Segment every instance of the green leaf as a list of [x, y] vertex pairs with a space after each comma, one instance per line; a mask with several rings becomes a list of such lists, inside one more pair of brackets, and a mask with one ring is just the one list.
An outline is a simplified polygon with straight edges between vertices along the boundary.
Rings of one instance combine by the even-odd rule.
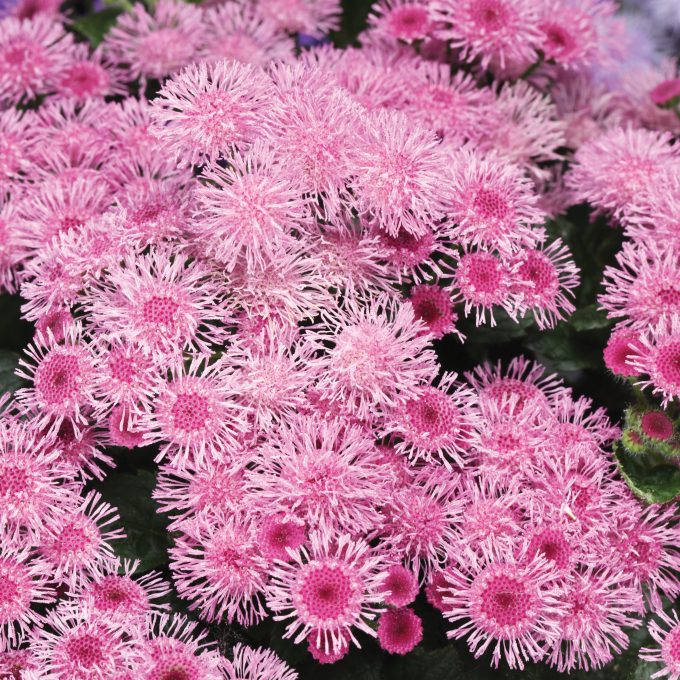
[[660, 669], [660, 665], [639, 660], [635, 666], [630, 676], [630, 680], [651, 680], [652, 675]]
[[76, 31], [89, 40], [92, 46], [95, 47], [101, 42], [106, 34], [115, 23], [122, 10], [120, 7], [108, 7], [102, 11], [86, 15], [73, 22], [72, 26]]
[[167, 549], [172, 544], [167, 528], [167, 518], [159, 513], [157, 505], [151, 496], [155, 483], [155, 474], [145, 470], [138, 470], [136, 474], [118, 473], [111, 473], [98, 487], [104, 499], [117, 507], [127, 536], [126, 540], [115, 542], [116, 554], [122, 558], [139, 559], [141, 563], [140, 570], [145, 571], [159, 567], [167, 562]]
[[568, 323], [577, 331], [584, 331], [611, 327], [612, 322], [606, 316], [606, 312], [598, 309], [595, 304], [591, 304], [576, 310], [570, 318]]
[[424, 680], [448, 680], [462, 677], [462, 664], [457, 650], [451, 643], [441, 648], [433, 650], [426, 650], [420, 647], [414, 650], [404, 657], [391, 659], [390, 669], [382, 675], [387, 680], [411, 680], [420, 678]]
[[639, 456], [634, 456], [625, 451], [621, 445], [615, 445], [615, 456], [620, 472], [635, 495], [644, 501], [651, 504], [670, 502], [680, 497], [680, 469], [676, 466], [645, 455]]
[[0, 395], [6, 392], [12, 393], [24, 385], [24, 381], [14, 373], [17, 367], [20, 355], [16, 352], [8, 350], [0, 349]]
[[558, 325], [555, 329], [543, 331], [535, 334], [527, 341], [527, 346], [535, 352], [539, 360], [560, 371], [575, 371], [592, 368], [599, 368], [602, 363], [602, 355], [601, 350], [582, 337], [567, 325], [563, 323]]

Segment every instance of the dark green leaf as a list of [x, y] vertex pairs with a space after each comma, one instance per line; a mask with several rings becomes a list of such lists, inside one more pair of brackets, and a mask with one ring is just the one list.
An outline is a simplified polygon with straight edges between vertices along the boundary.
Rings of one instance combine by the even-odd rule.
[[75, 30], [90, 41], [91, 45], [95, 47], [100, 43], [106, 34], [115, 23], [122, 10], [117, 7], [109, 7], [101, 11], [80, 17], [78, 20], [74, 21], [72, 25]]
[[0, 394], [7, 392], [12, 393], [22, 386], [24, 382], [21, 378], [14, 374], [17, 367], [20, 355], [16, 352], [5, 350], [0, 350]]
[[598, 368], [602, 362], [602, 354], [600, 349], [581, 336], [563, 322], [554, 329], [532, 334], [531, 338], [526, 345], [535, 352], [539, 360], [560, 371], [574, 371], [591, 368]]
[[441, 648], [433, 650], [426, 650], [422, 648], [418, 648], [404, 657], [390, 659], [390, 669], [382, 676], [388, 680], [411, 680], [415, 679], [440, 680], [452, 680], [461, 677], [462, 664], [457, 650], [451, 643]]
[[605, 312], [598, 309], [595, 304], [591, 304], [576, 310], [569, 320], [570, 325], [577, 331], [584, 331], [596, 329], [607, 328], [613, 324], [606, 316]]
[[106, 501], [117, 507], [128, 538], [113, 544], [119, 557], [141, 560], [141, 571], [153, 569], [167, 562], [167, 550], [171, 543], [165, 516], [159, 513], [156, 503], [151, 497], [155, 482], [154, 474], [145, 470], [139, 470], [137, 474], [111, 473], [98, 487]]
[[659, 462], [649, 456], [633, 456], [625, 451], [618, 445], [615, 449], [615, 455], [620, 472], [631, 489], [636, 496], [648, 503], [666, 503], [680, 497], [680, 467], [663, 462]]

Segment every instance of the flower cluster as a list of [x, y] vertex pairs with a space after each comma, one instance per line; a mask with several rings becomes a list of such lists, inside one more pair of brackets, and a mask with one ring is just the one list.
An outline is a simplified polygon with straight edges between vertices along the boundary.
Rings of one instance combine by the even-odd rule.
[[[627, 631], [680, 593], [680, 521], [675, 509], [641, 505], [618, 477], [608, 446], [621, 434], [604, 413], [529, 358], [479, 366], [459, 377], [439, 366], [435, 340], [464, 338], [498, 317], [550, 329], [571, 315], [580, 274], [568, 248], [547, 222], [583, 200], [623, 224], [630, 239], [606, 274], [601, 304], [619, 323], [604, 357], [620, 376], [645, 375], [667, 402], [680, 395], [680, 292], [677, 273], [678, 119], [656, 104], [666, 68], [645, 63], [654, 99], [643, 100], [618, 68], [621, 44], [635, 41], [608, 0], [384, 0], [374, 8], [360, 48], [302, 47], [304, 37], [318, 38], [338, 27], [339, 3], [332, 0], [252, 0], [200, 5], [164, 0], [123, 13], [95, 51], [78, 41], [52, 1], [24, 1], [0, 22], [0, 287], [21, 294], [23, 316], [37, 327], [16, 371], [26, 384], [0, 406], [0, 674], [63, 680], [293, 680], [298, 674], [271, 652], [238, 644], [223, 656], [194, 621], [170, 610], [171, 589], [202, 622], [248, 628], [271, 617], [320, 664], [335, 663], [371, 635], [388, 654], [408, 654], [423, 638], [423, 623], [412, 605], [421, 590], [473, 653], [516, 668], [540, 660], [561, 670], [600, 668], [630, 644]], [[116, 556], [124, 532], [117, 511], [94, 488], [116, 464], [116, 450], [153, 446], [158, 467], [154, 498], [173, 536], [168, 565], [172, 582]], [[662, 411], [642, 424], [646, 432], [665, 433]]]

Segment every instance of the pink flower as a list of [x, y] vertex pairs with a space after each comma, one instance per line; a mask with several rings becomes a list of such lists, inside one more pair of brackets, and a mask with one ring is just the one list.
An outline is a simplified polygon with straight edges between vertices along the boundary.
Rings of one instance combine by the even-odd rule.
[[252, 469], [246, 472], [246, 484], [248, 491], [247, 507], [256, 508], [260, 513], [283, 512], [296, 516], [312, 529], [319, 529], [325, 532], [369, 532], [380, 523], [379, 505], [381, 489], [390, 475], [389, 467], [380, 460], [379, 453], [365, 431], [340, 419], [322, 420], [308, 416], [297, 416], [271, 432], [252, 458]]
[[559, 618], [567, 609], [561, 598], [561, 591], [553, 579], [553, 573], [547, 562], [542, 558], [521, 563], [504, 554], [485, 551], [484, 555], [475, 557], [470, 562], [449, 568], [446, 573], [448, 587], [444, 595], [445, 617], [455, 626], [447, 633], [450, 638], [467, 638], [470, 649], [478, 657], [488, 650], [492, 650], [492, 666], [497, 667], [503, 658], [509, 667], [523, 669], [526, 661], [538, 661], [546, 655], [546, 644], [553, 645], [560, 636]]
[[419, 587], [417, 578], [409, 569], [400, 564], [396, 564], [387, 570], [387, 575], [382, 586], [390, 593], [385, 598], [385, 602], [390, 605], [396, 607], [404, 607], [412, 603], [415, 599], [418, 593]]
[[186, 366], [178, 362], [169, 369], [171, 379], [159, 386], [158, 393], [153, 402], [153, 412], [141, 413], [137, 425], [144, 434], [145, 444], [163, 442], [156, 460], [170, 456], [172, 464], [181, 468], [186, 466], [189, 461], [200, 466], [205, 459], [223, 459], [231, 451], [238, 450], [238, 438], [248, 428], [245, 421], [246, 409], [236, 400], [237, 392], [233, 372], [221, 361], [209, 365], [204, 357], [193, 358]]
[[192, 225], [193, 235], [201, 242], [205, 252], [225, 265], [230, 272], [239, 260], [245, 260], [248, 268], [265, 266], [268, 261], [275, 259], [282, 245], [292, 242], [291, 232], [304, 226], [309, 221], [310, 207], [302, 195], [302, 188], [297, 186], [288, 169], [276, 162], [276, 155], [271, 147], [257, 144], [245, 154], [235, 153], [226, 169], [212, 163], [202, 171], [206, 182], [197, 189], [195, 215]]
[[416, 318], [425, 323], [427, 329], [434, 339], [440, 339], [450, 333], [455, 333], [462, 341], [465, 337], [454, 327], [458, 317], [453, 307], [455, 301], [448, 290], [437, 285], [421, 284], [412, 288], [408, 299], [414, 308]]
[[536, 50], [540, 43], [536, 6], [528, 0], [442, 0], [434, 4], [434, 18], [445, 26], [436, 32], [438, 36], [449, 41], [453, 47], [461, 49], [462, 57], [468, 61], [474, 61], [477, 57], [481, 58], [482, 67], [487, 68], [490, 63], [497, 64], [504, 70], [507, 66], [527, 66], [537, 59]]
[[254, 4], [242, 2], [235, 2], [207, 8], [203, 15], [203, 22], [205, 27], [204, 42], [198, 49], [199, 58], [208, 61], [231, 59], [263, 67], [270, 61], [284, 59], [293, 53], [294, 43], [291, 37], [280, 31], [276, 23], [262, 14]]
[[113, 622], [103, 617], [98, 617], [90, 611], [61, 607], [50, 612], [47, 616], [48, 627], [34, 631], [31, 647], [43, 670], [54, 677], [76, 680], [107, 680], [114, 677], [123, 677], [135, 657], [138, 635], [134, 628], [127, 627], [120, 622]]
[[94, 383], [95, 367], [93, 357], [89, 347], [81, 341], [81, 326], [77, 324], [66, 330], [65, 344], [58, 344], [50, 332], [45, 339], [41, 334], [26, 350], [27, 359], [20, 359], [17, 374], [32, 382], [32, 386], [16, 391], [17, 398], [26, 408], [35, 412], [39, 427], [44, 427], [49, 423], [52, 432], [56, 431], [64, 420], [70, 421], [77, 429], [86, 422], [83, 412], [94, 405]]
[[185, 533], [178, 538], [175, 547], [170, 550], [170, 564], [176, 588], [180, 596], [191, 601], [191, 609], [198, 610], [202, 618], [210, 622], [235, 621], [247, 626], [262, 620], [266, 615], [262, 601], [268, 574], [268, 562], [260, 552], [254, 525], [250, 519], [239, 514], [233, 514], [216, 521], [211, 517], [200, 516], [189, 520], [181, 527]]
[[153, 102], [154, 133], [175, 157], [180, 164], [199, 165], [207, 160], [214, 160], [227, 155], [235, 148], [241, 148], [259, 136], [264, 121], [262, 111], [265, 102], [270, 95], [270, 85], [262, 71], [248, 64], [225, 60], [213, 62], [193, 64], [165, 83], [158, 96]]
[[662, 441], [666, 441], [672, 437], [674, 432], [674, 422], [662, 411], [648, 411], [641, 418], [640, 424], [643, 434], [652, 439]]
[[660, 621], [651, 621], [648, 628], [649, 632], [654, 640], [659, 646], [655, 648], [641, 648], [640, 653], [640, 658], [649, 661], [663, 664], [662, 668], [655, 673], [655, 677], [666, 677], [670, 680], [678, 680], [680, 676], [680, 622], [677, 611], [673, 610], [670, 614], [663, 611], [657, 612]]
[[392, 112], [378, 112], [367, 120], [366, 131], [355, 152], [354, 157], [352, 186], [356, 195], [358, 210], [370, 220], [375, 220], [378, 228], [393, 236], [404, 230], [417, 236], [427, 233], [429, 227], [442, 218], [446, 199], [446, 192], [442, 188], [447, 183], [443, 171], [445, 161], [434, 133], [413, 126], [403, 114]]
[[378, 639], [381, 648], [392, 654], [404, 655], [409, 653], [420, 643], [423, 633], [423, 628], [421, 620], [411, 609], [407, 608], [387, 610], [381, 614], [378, 629]]
[[480, 420], [475, 406], [476, 396], [473, 391], [456, 383], [456, 374], [444, 374], [438, 379], [437, 384], [420, 387], [413, 396], [403, 406], [388, 414], [383, 432], [396, 440], [394, 447], [398, 453], [407, 455], [413, 462], [424, 460], [430, 462], [434, 460], [441, 461], [448, 469], [453, 464], [460, 467], [464, 466], [468, 450], [475, 439], [474, 432]]
[[399, 304], [382, 295], [369, 300], [363, 307], [360, 299], [345, 300], [345, 308], [337, 311], [329, 310], [324, 314], [324, 326], [307, 335], [319, 350], [326, 348], [327, 356], [317, 386], [320, 395], [332, 402], [339, 401], [361, 419], [375, 417], [376, 410], [401, 406], [416, 394], [416, 388], [432, 379], [436, 371], [433, 351], [428, 348], [430, 336], [422, 334], [423, 324], [417, 320], [411, 304]]
[[373, 10], [369, 18], [370, 24], [377, 35], [394, 41], [404, 41], [410, 43], [415, 41], [422, 40], [428, 36], [434, 27], [430, 17], [431, 11], [427, 3], [419, 0], [382, 0]]
[[270, 559], [285, 561], [290, 559], [289, 550], [295, 551], [307, 542], [307, 534], [305, 522], [292, 515], [278, 514], [264, 516], [259, 533], [259, 538], [261, 549], [264, 555]]
[[173, 0], [160, 0], [154, 7], [153, 14], [149, 14], [142, 3], [135, 4], [130, 10], [119, 17], [115, 25], [108, 33], [103, 44], [104, 53], [117, 62], [128, 66], [132, 77], [152, 78], [159, 79], [176, 72], [191, 62], [204, 35], [204, 29], [201, 22], [202, 13], [198, 7]]
[[538, 197], [532, 185], [520, 169], [495, 156], [482, 157], [466, 146], [453, 156], [451, 181], [452, 185], [451, 199], [446, 208], [447, 215], [454, 224], [451, 229], [452, 239], [461, 243], [466, 247], [496, 248], [505, 253], [511, 253], [522, 247], [533, 247], [541, 238], [541, 232], [532, 225], [544, 222], [545, 217], [538, 205]]
[[353, 540], [343, 533], [333, 537], [324, 533], [312, 533], [309, 549], [302, 546], [293, 556], [291, 562], [276, 562], [271, 574], [271, 580], [267, 588], [267, 605], [274, 613], [274, 620], [289, 620], [283, 638], [293, 637], [296, 644], [306, 639], [313, 630], [316, 636], [314, 644], [327, 653], [337, 653], [350, 642], [360, 647], [354, 629], [375, 637], [377, 633], [369, 624], [381, 610], [380, 603], [384, 596], [380, 571], [381, 557], [370, 549], [367, 543]]
[[322, 36], [327, 33], [338, 28], [341, 11], [339, 0], [256, 0], [256, 7], [263, 17], [273, 22], [279, 31], [290, 33], [301, 33], [314, 36]]
[[317, 638], [322, 645], [324, 643], [314, 631], [311, 631], [308, 636], [307, 640], [308, 644], [308, 650], [312, 656], [318, 663], [323, 665], [328, 664], [333, 664], [345, 657], [350, 648], [348, 643], [342, 644], [337, 652], [330, 650], [327, 652], [322, 647], [317, 644]]
[[612, 333], [606, 346], [603, 353], [604, 362], [608, 369], [617, 375], [625, 377], [634, 377], [639, 375], [640, 371], [636, 368], [631, 363], [636, 351], [635, 348], [639, 341], [639, 335], [624, 328], [622, 328]]
[[169, 247], [153, 249], [146, 255], [127, 255], [119, 265], [109, 271], [108, 276], [94, 287], [86, 297], [86, 306], [90, 321], [98, 330], [102, 338], [111, 341], [120, 341], [140, 348], [146, 355], [166, 358], [186, 350], [209, 354], [211, 343], [220, 344], [227, 333], [222, 325], [227, 319], [226, 303], [210, 269], [199, 261], [190, 261], [187, 255], [174, 254]]
[[638, 340], [632, 348], [632, 353], [626, 361], [636, 372], [636, 376], [641, 373], [648, 374], [648, 378], [640, 380], [636, 383], [644, 388], [651, 387], [653, 394], [661, 394], [663, 406], [680, 396], [680, 317], [674, 316], [667, 320], [660, 322], [657, 326], [649, 328]]
[[51, 586], [49, 565], [31, 556], [28, 549], [12, 550], [3, 546], [0, 550], [0, 592], [2, 592], [2, 602], [0, 606], [0, 642], [3, 646], [16, 645], [23, 640], [31, 630], [40, 628], [42, 624], [42, 616], [33, 609], [33, 605], [51, 604], [55, 599], [54, 590]]
[[652, 89], [649, 94], [650, 98], [655, 105], [661, 106], [680, 96], [680, 79], [676, 78], [662, 82]]
[[261, 648], [256, 649], [237, 643], [233, 650], [233, 660], [225, 662], [225, 680], [260, 680], [265, 678], [269, 680], [297, 680], [298, 674], [293, 670], [272, 651]]
[[8, 106], [28, 101], [48, 90], [52, 80], [72, 59], [73, 37], [65, 32], [63, 24], [48, 16], [40, 14], [31, 19], [5, 18], [0, 24], [0, 102]]

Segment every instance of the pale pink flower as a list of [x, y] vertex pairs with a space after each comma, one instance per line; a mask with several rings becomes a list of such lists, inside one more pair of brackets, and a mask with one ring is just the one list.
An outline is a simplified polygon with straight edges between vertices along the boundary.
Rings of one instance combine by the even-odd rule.
[[84, 299], [90, 322], [96, 326], [101, 337], [109, 341], [120, 341], [141, 348], [147, 355], [166, 357], [187, 350], [209, 354], [211, 344], [221, 344], [227, 333], [222, 325], [229, 318], [222, 293], [209, 268], [201, 262], [172, 251], [169, 247], [153, 249], [146, 255], [126, 254], [117, 267], [111, 269], [105, 279], [95, 285]]
[[50, 581], [50, 566], [30, 555], [29, 549], [13, 550], [3, 546], [0, 550], [0, 589], [2, 596], [0, 607], [0, 641], [3, 647], [16, 645], [23, 640], [31, 630], [39, 628], [42, 624], [42, 617], [32, 606], [52, 603], [56, 595]]
[[417, 386], [430, 382], [437, 370], [433, 352], [429, 347], [429, 335], [423, 335], [423, 322], [417, 321], [411, 304], [402, 304], [383, 296], [377, 296], [364, 307], [359, 299], [347, 300], [343, 310], [328, 310], [324, 315], [323, 325], [307, 335], [319, 350], [326, 349], [327, 355], [317, 386], [320, 395], [332, 402], [339, 401], [361, 419], [375, 418], [376, 410], [401, 406], [415, 394]]
[[469, 62], [480, 57], [483, 68], [498, 64], [502, 69], [513, 66], [527, 66], [537, 59], [537, 50], [540, 44], [540, 32], [538, 28], [538, 15], [536, 5], [529, 0], [442, 0], [433, 3], [434, 19], [444, 25], [437, 32], [437, 36], [449, 41], [453, 47], [460, 48], [462, 57]]
[[409, 607], [387, 610], [381, 614], [377, 632], [378, 639], [381, 649], [393, 654], [405, 655], [412, 651], [422, 640], [423, 628], [421, 619]]
[[203, 516], [188, 520], [182, 527], [185, 533], [177, 538], [175, 547], [170, 550], [170, 564], [176, 588], [180, 596], [191, 601], [190, 609], [197, 610], [204, 619], [211, 622], [234, 621], [246, 626], [261, 621], [266, 615], [263, 605], [263, 591], [269, 575], [268, 561], [260, 552], [255, 528], [251, 519], [239, 514], [231, 514], [218, 520]]
[[277, 27], [276, 23], [262, 14], [253, 3], [241, 0], [207, 8], [204, 13], [203, 20], [205, 31], [203, 42], [198, 49], [198, 58], [207, 61], [229, 59], [264, 67], [268, 62], [289, 57], [294, 49], [294, 41]]
[[358, 143], [354, 155], [352, 186], [357, 203], [357, 209], [371, 221], [375, 221], [378, 228], [393, 236], [403, 230], [418, 236], [422, 235], [443, 217], [447, 201], [446, 178], [444, 172], [445, 158], [434, 133], [412, 125], [405, 115], [397, 112], [383, 111], [374, 114], [367, 120], [364, 134]]
[[255, 0], [256, 8], [262, 16], [274, 23], [279, 31], [290, 33], [301, 33], [314, 36], [321, 36], [333, 30], [338, 30], [340, 23], [341, 8], [338, 0]]
[[30, 100], [48, 91], [52, 80], [72, 59], [73, 40], [72, 35], [66, 32], [62, 23], [44, 14], [40, 14], [31, 19], [5, 18], [0, 22], [0, 100], [6, 107]]
[[237, 642], [233, 649], [233, 660], [226, 660], [224, 671], [226, 680], [284, 680], [297, 680], [298, 674], [276, 655], [273, 651], [262, 648], [252, 648]]
[[118, 17], [116, 24], [107, 34], [103, 44], [103, 51], [113, 60], [128, 67], [132, 78], [142, 77], [159, 79], [176, 72], [191, 62], [195, 55], [204, 35], [201, 10], [196, 6], [173, 0], [159, 0], [154, 7], [151, 15], [142, 3], [137, 3], [127, 12]]
[[73, 680], [107, 680], [124, 676], [136, 654], [137, 632], [120, 622], [113, 622], [104, 617], [100, 617], [87, 610], [77, 610], [66, 606], [51, 611], [47, 616], [48, 627], [34, 630], [34, 636], [31, 642], [31, 649], [49, 677]]
[[271, 572], [271, 580], [267, 587], [267, 605], [274, 613], [273, 620], [288, 621], [283, 638], [293, 637], [296, 645], [305, 640], [312, 631], [315, 635], [314, 644], [327, 653], [336, 653], [351, 643], [361, 647], [354, 631], [361, 631], [375, 638], [376, 632], [370, 625], [382, 608], [380, 604], [384, 596], [381, 555], [375, 552], [362, 540], [354, 540], [344, 534], [331, 536], [324, 533], [312, 533], [309, 548], [302, 547], [291, 556], [291, 562], [277, 561]]
[[301, 229], [309, 221], [310, 209], [308, 202], [302, 195], [302, 188], [297, 186], [288, 169], [278, 162], [273, 148], [257, 143], [247, 153], [235, 153], [226, 169], [215, 163], [207, 166], [202, 174], [206, 181], [196, 191], [195, 216], [190, 228], [193, 236], [209, 256], [213, 257], [231, 271], [239, 260], [244, 259], [249, 268], [265, 266], [266, 262], [275, 258], [282, 246], [292, 241], [291, 231]]
[[[10, 293], [15, 293], [17, 289], [17, 263], [19, 250], [17, 240], [17, 219], [13, 204], [8, 200], [0, 198], [0, 290]], [[0, 148], [2, 143], [0, 140]]]
[[451, 167], [451, 194], [446, 206], [447, 217], [454, 223], [451, 229], [451, 237], [466, 247], [477, 247], [496, 248], [505, 253], [510, 253], [521, 247], [534, 247], [542, 233], [532, 225], [544, 223], [545, 216], [538, 206], [538, 197], [531, 183], [525, 176], [521, 169], [494, 155], [483, 157], [467, 146], [455, 153]]
[[622, 319], [626, 326], [642, 330], [668, 320], [680, 313], [680, 283], [676, 274], [680, 268], [680, 253], [674, 248], [662, 244], [625, 242], [622, 248], [616, 255], [617, 267], [605, 267], [603, 284], [606, 292], [597, 298], [601, 308], [606, 310], [609, 318]]
[[644, 660], [663, 664], [662, 668], [655, 673], [654, 677], [668, 677], [668, 680], [678, 680], [680, 676], [680, 622], [676, 609], [669, 613], [662, 611], [656, 613], [660, 620], [652, 620], [648, 627], [649, 632], [654, 640], [659, 646], [654, 648], [645, 647], [640, 650], [640, 658]]
[[81, 339], [82, 328], [79, 323], [66, 329], [64, 344], [58, 344], [49, 330], [46, 338], [41, 335], [26, 349], [26, 359], [20, 358], [16, 374], [33, 383], [31, 387], [22, 388], [16, 392], [17, 399], [28, 409], [35, 412], [39, 427], [50, 425], [50, 431], [56, 431], [64, 420], [70, 421], [77, 429], [86, 422], [83, 412], [94, 405], [95, 375], [96, 371], [91, 350]]
[[23, 112], [14, 108], [10, 108], [0, 113], [0, 179], [10, 182], [19, 179], [30, 164], [32, 147], [34, 138], [35, 115], [28, 111]]
[[539, 329], [553, 328], [558, 321], [563, 320], [575, 311], [574, 298], [574, 291], [580, 283], [579, 271], [567, 246], [559, 238], [546, 245], [523, 249], [514, 257], [519, 264], [513, 272], [514, 291], [518, 296], [518, 304], [523, 311], [531, 311]]
[[248, 507], [252, 507], [264, 514], [272, 511], [290, 513], [301, 519], [311, 528], [330, 533], [335, 531], [368, 533], [380, 523], [379, 505], [381, 500], [381, 489], [390, 475], [389, 468], [381, 461], [370, 437], [365, 431], [340, 419], [321, 420], [308, 416], [297, 416], [273, 431], [252, 457], [252, 469], [245, 473], [248, 492]]
[[103, 571], [115, 569], [116, 559], [111, 541], [125, 538], [125, 532], [117, 527], [119, 519], [116, 509], [102, 500], [99, 492], [91, 491], [84, 497], [74, 499], [68, 512], [53, 518], [47, 517], [39, 548], [40, 555], [50, 564], [54, 580], [69, 587], [85, 582]]
[[271, 87], [263, 71], [248, 64], [226, 60], [193, 64], [166, 82], [157, 97], [152, 101], [154, 124], [153, 132], [180, 164], [200, 165], [207, 160], [216, 160], [227, 155], [235, 148], [242, 148], [261, 135], [261, 129], [264, 124], [263, 108], [271, 93]]

